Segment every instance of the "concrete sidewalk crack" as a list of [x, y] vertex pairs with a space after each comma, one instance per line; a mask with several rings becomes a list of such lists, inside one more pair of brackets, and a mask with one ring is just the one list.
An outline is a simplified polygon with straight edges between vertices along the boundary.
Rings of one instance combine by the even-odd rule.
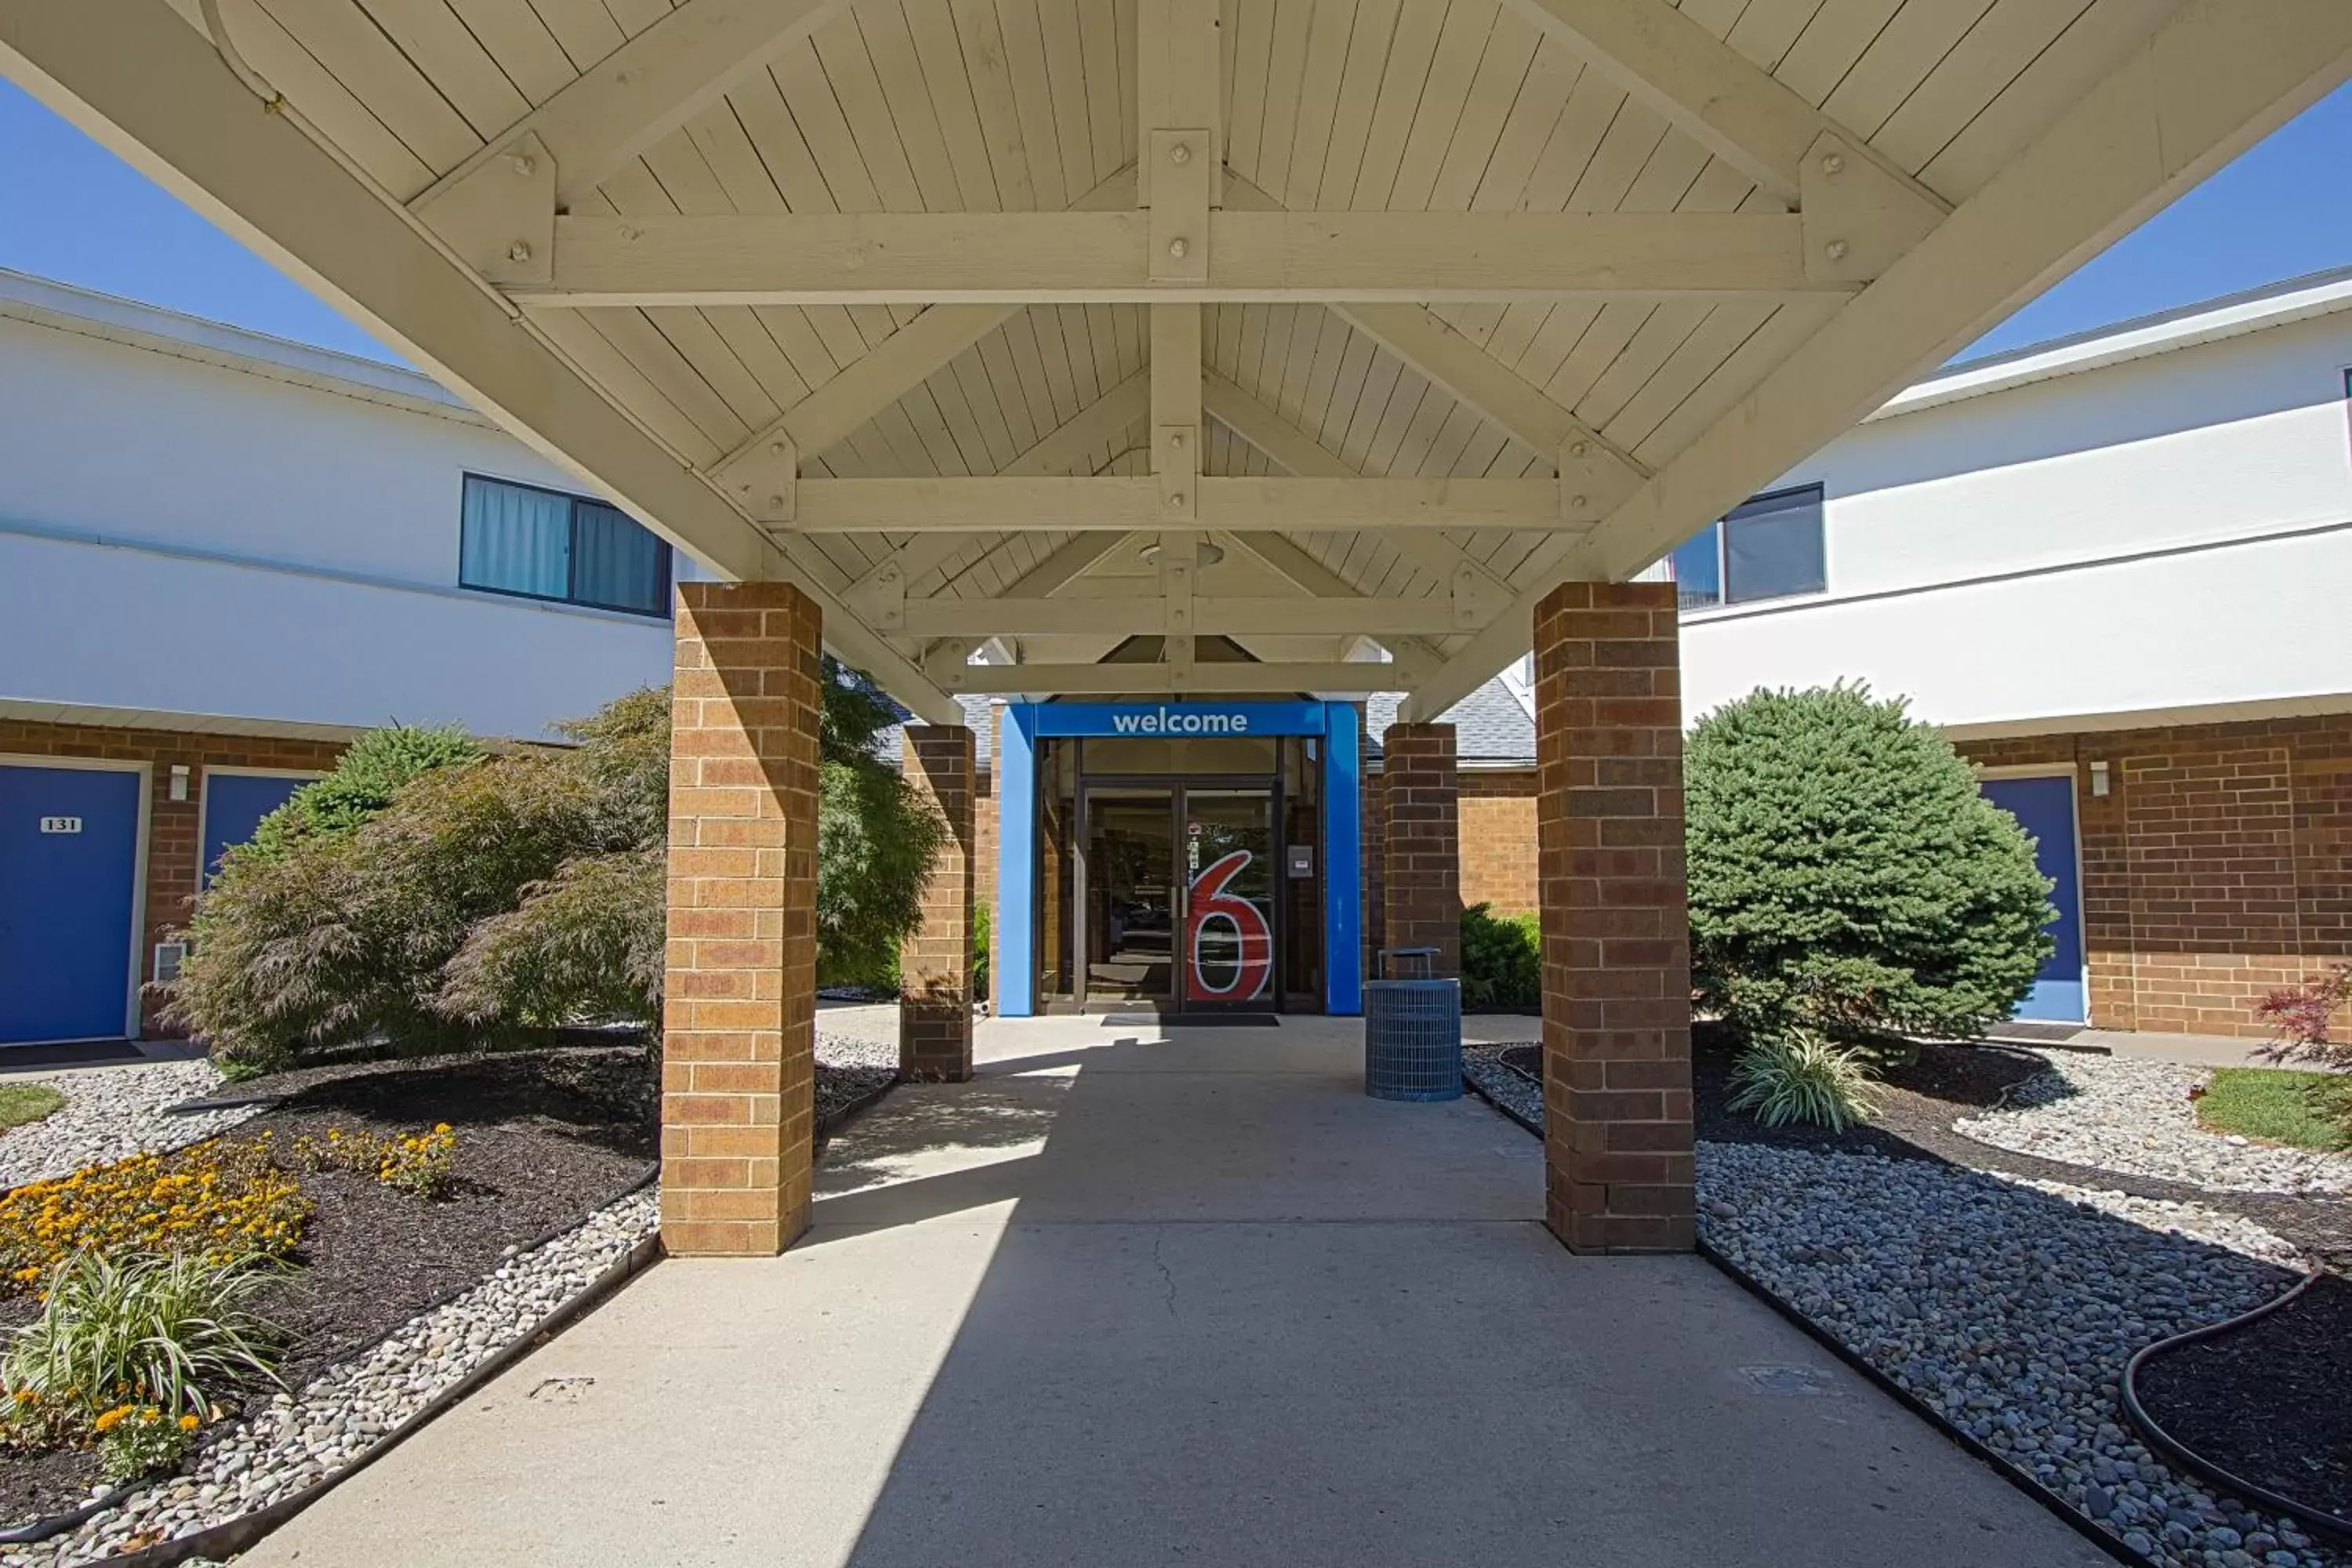
[[1152, 1262], [1160, 1273], [1166, 1288], [1165, 1304], [1171, 1319], [1178, 1317], [1176, 1301], [1177, 1289], [1172, 1272], [1165, 1263], [1161, 1252], [1165, 1237], [1165, 1229], [1155, 1229]]

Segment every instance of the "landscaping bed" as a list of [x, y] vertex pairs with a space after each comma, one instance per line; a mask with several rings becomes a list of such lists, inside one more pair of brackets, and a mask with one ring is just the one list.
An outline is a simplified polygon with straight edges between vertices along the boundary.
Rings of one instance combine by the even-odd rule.
[[[2272, 1300], [2294, 1282], [2306, 1239], [2347, 1240], [2346, 1204], [2329, 1197], [2216, 1192], [2003, 1151], [1952, 1131], [1953, 1121], [1999, 1106], [2045, 1071], [2041, 1055], [2004, 1047], [1927, 1046], [1916, 1065], [1892, 1072], [1870, 1121], [1838, 1133], [1812, 1127], [1769, 1130], [1725, 1108], [1733, 1048], [1721, 1030], [1702, 1024], [1693, 1041], [1700, 1236], [1707, 1246], [1837, 1343], [2130, 1552], [2178, 1568], [2316, 1568], [2346, 1563], [2294, 1521], [2258, 1513], [2162, 1460], [2130, 1431], [2116, 1392], [2125, 1363], [2146, 1343]], [[1475, 1047], [1465, 1059], [1471, 1079], [1524, 1121], [1541, 1122], [1535, 1047]], [[2244, 1366], [2228, 1402], [2259, 1399], [2262, 1377]], [[2285, 1419], [2281, 1444], [2328, 1440]]]
[[[81, 1563], [221, 1522], [291, 1498], [341, 1469], [648, 1243], [658, 1223], [654, 1173], [659, 1089], [644, 1048], [632, 1044], [320, 1064], [228, 1085], [204, 1061], [58, 1079], [82, 1119], [73, 1144], [105, 1150], [93, 1178], [122, 1157], [161, 1157], [131, 1172], [260, 1170], [297, 1183], [308, 1212], [284, 1275], [265, 1283], [250, 1305], [287, 1331], [277, 1370], [287, 1392], [256, 1394], [225, 1419], [204, 1427], [185, 1458], [77, 1526], [40, 1543], [0, 1548], [0, 1565]], [[73, 1447], [27, 1454], [0, 1449], [0, 1528], [58, 1517], [106, 1492], [97, 1449]], [[895, 1079], [895, 1019], [877, 1016], [818, 1036], [815, 1099], [820, 1127], [871, 1098]], [[426, 1199], [380, 1180], [372, 1157], [351, 1168], [317, 1168], [315, 1151], [390, 1137], [433, 1144], [441, 1127], [455, 1147], [446, 1193]], [[0, 1163], [58, 1176], [56, 1149], [14, 1150], [46, 1122], [0, 1134]], [[38, 1302], [22, 1294], [0, 1300], [0, 1329], [37, 1318]], [[217, 1107], [174, 1116], [171, 1101]], [[278, 1224], [266, 1203], [247, 1223]]]
[[[295, 1082], [253, 1081], [239, 1093], [289, 1091], [287, 1100], [222, 1135], [224, 1142], [245, 1145], [265, 1138], [279, 1149], [330, 1132], [403, 1135], [446, 1123], [456, 1135], [455, 1175], [445, 1198], [422, 1200], [360, 1172], [324, 1169], [298, 1175], [310, 1217], [289, 1260], [297, 1266], [257, 1295], [253, 1308], [288, 1331], [278, 1376], [297, 1390], [333, 1363], [495, 1268], [504, 1258], [583, 1215], [652, 1172], [656, 1127], [629, 1099], [628, 1080], [650, 1079], [641, 1049], [622, 1049], [461, 1057], [424, 1063], [381, 1063], [323, 1076], [312, 1068]], [[0, 1449], [0, 1523], [17, 1525], [75, 1507], [100, 1485], [94, 1449], [22, 1455]], [[34, 1299], [21, 1294], [0, 1303], [0, 1324], [15, 1327], [37, 1314]], [[233, 1422], [205, 1431], [206, 1446], [229, 1437]]]
[[2170, 1436], [2203, 1458], [2244, 1479], [2345, 1520], [2352, 1520], [2352, 1282], [2326, 1274], [2287, 1305], [2242, 1328], [2167, 1351], [2143, 1363], [2135, 1381], [2143, 1409]]
[[2047, 1072], [2019, 1087], [2007, 1102], [1957, 1123], [1957, 1131], [1998, 1147], [2063, 1162], [2189, 1184], [2211, 1190], [2326, 1194], [2352, 1194], [2352, 1153], [2289, 1146], [2208, 1127], [2200, 1117], [2200, 1098], [2214, 1075], [2210, 1068], [2130, 1058], [2053, 1051]]

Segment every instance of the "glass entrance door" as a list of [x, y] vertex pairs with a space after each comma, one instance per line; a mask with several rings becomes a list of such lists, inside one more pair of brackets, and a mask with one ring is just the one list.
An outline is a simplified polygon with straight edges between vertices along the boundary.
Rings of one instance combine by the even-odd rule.
[[1178, 956], [1184, 1009], [1272, 1007], [1275, 1004], [1278, 875], [1275, 849], [1273, 791], [1262, 788], [1186, 787], [1181, 794], [1182, 880], [1185, 895]]
[[1085, 998], [1091, 1000], [1175, 1005], [1173, 956], [1180, 885], [1173, 878], [1176, 860], [1175, 792], [1168, 787], [1096, 787], [1085, 794]]

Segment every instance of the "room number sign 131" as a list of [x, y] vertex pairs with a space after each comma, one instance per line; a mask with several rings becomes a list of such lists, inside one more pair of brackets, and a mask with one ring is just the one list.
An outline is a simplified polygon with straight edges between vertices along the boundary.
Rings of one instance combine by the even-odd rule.
[[45, 835], [58, 834], [69, 835], [81, 833], [83, 825], [82, 820], [79, 816], [49, 816], [39, 818], [39, 832]]

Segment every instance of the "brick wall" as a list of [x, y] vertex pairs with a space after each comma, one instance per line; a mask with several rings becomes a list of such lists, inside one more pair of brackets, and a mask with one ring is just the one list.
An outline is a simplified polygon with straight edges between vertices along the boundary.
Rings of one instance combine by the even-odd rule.
[[[1973, 742], [1959, 747], [1979, 766], [2075, 766], [2091, 1022], [2104, 1027], [2261, 1037], [2252, 1007], [2263, 993], [2352, 955], [2352, 714], [2310, 718]], [[2090, 763], [2107, 763], [2110, 795], [2091, 795]]]
[[1685, 1250], [1694, 1244], [1695, 1175], [1677, 612], [1673, 584], [1564, 584], [1538, 603], [1534, 614], [1538, 744], [1548, 1225], [1573, 1250], [1596, 1252]]
[[[100, 759], [150, 763], [152, 789], [141, 965], [142, 984], [152, 981], [153, 946], [189, 919], [197, 889], [201, 804], [205, 769], [215, 766], [325, 772], [343, 750], [341, 742], [47, 723], [0, 719], [0, 755]], [[176, 764], [191, 769], [187, 800], [168, 800], [171, 769]], [[142, 998], [143, 1028], [149, 1034], [168, 1033], [156, 1018], [161, 1004], [152, 994]]]
[[1392, 948], [1421, 947], [1436, 949], [1427, 972], [1437, 977], [1457, 977], [1460, 967], [1460, 925], [1458, 796], [1455, 730], [1452, 724], [1394, 724], [1385, 731], [1382, 745], [1383, 845], [1381, 857], [1384, 945]]
[[971, 939], [975, 890], [973, 877], [974, 736], [963, 726], [915, 726], [903, 731], [904, 777], [939, 811], [949, 829], [923, 892], [921, 925], [900, 945], [900, 1073], [919, 1081], [962, 1081], [971, 1078], [972, 1066]]
[[815, 605], [789, 583], [689, 583], [679, 584], [670, 776], [661, 1184], [662, 1229], [665, 1245], [677, 1255], [751, 1255], [777, 1253], [807, 1226], [811, 1203], [822, 618]]
[[1534, 769], [1477, 770], [1465, 768], [1459, 775], [1460, 901], [1465, 907], [1484, 902], [1497, 915], [1528, 913], [1537, 908], [1537, 816], [1538, 775]]

